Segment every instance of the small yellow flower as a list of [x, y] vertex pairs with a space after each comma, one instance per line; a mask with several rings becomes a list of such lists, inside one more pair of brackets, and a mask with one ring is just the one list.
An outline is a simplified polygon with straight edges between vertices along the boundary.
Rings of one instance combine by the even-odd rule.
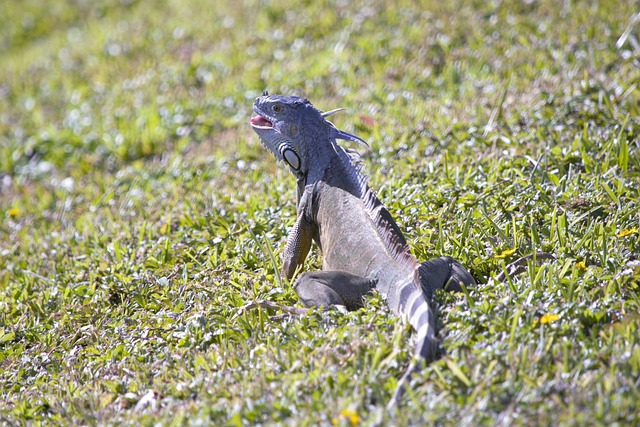
[[617, 239], [618, 238], [622, 238], [633, 234], [638, 234], [638, 228], [632, 228], [630, 229], [625, 229], [620, 232], [621, 233], [616, 234]]
[[357, 426], [360, 422], [360, 418], [356, 411], [348, 409], [343, 409], [338, 417], [333, 419], [331, 424], [338, 425], [342, 419], [347, 420], [351, 426]]
[[587, 267], [584, 261], [580, 261], [576, 263], [575, 266], [580, 269], [585, 270], [587, 269]]
[[559, 316], [555, 314], [549, 313], [547, 313], [540, 318], [540, 323], [545, 324], [551, 323], [554, 322], [559, 319]]
[[498, 259], [503, 259], [509, 256], [514, 254], [516, 252], [516, 248], [514, 247], [515, 248], [505, 250], [497, 254], [493, 256]]
[[7, 211], [7, 215], [11, 217], [17, 217], [21, 212], [19, 208], [12, 208]]
[[548, 313], [538, 318], [534, 319], [533, 324], [534, 328], [535, 327], [539, 324], [537, 323], [545, 324], [552, 323], [559, 319], [559, 316], [555, 314], [549, 313]]

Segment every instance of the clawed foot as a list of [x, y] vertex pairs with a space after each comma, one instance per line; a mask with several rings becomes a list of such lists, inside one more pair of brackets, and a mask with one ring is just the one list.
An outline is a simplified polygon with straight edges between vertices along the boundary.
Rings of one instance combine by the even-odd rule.
[[526, 270], [527, 264], [529, 260], [535, 258], [536, 262], [538, 263], [544, 260], [553, 260], [557, 259], [551, 254], [546, 252], [536, 252], [535, 254], [531, 254], [522, 257], [513, 262], [506, 266], [505, 270], [496, 276], [495, 281], [498, 282], [505, 282], [507, 275], [512, 276], [519, 274]]
[[272, 316], [270, 316], [270, 320], [280, 320], [288, 315], [295, 315], [299, 316], [306, 315], [312, 308], [317, 311], [321, 311], [336, 310], [342, 313], [347, 313], [348, 311], [344, 305], [334, 305], [327, 307], [322, 306], [320, 307], [312, 307], [308, 308], [280, 305], [270, 301], [265, 300], [261, 300], [248, 303], [241, 307], [240, 308], [236, 316], [245, 311], [256, 308], [266, 308], [284, 312], [284, 314]]
[[[270, 301], [265, 300], [261, 300], [248, 303], [243, 306], [239, 309], [239, 313], [252, 309], [257, 308], [266, 308], [281, 311], [287, 314], [294, 315], [303, 315], [308, 314], [309, 308], [303, 308], [299, 307], [289, 306], [280, 305]], [[270, 317], [272, 320], [281, 319], [284, 315], [279, 315], [275, 316]]]

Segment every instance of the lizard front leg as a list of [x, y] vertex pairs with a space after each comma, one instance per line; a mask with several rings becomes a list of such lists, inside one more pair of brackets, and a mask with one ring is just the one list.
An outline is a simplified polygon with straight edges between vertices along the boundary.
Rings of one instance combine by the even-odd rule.
[[[282, 275], [291, 280], [299, 266], [303, 264], [310, 249], [313, 237], [314, 227], [305, 217], [303, 208], [298, 212], [298, 217], [291, 232], [288, 237], [284, 252], [284, 263], [282, 271]], [[285, 306], [281, 306], [268, 301], [257, 301], [245, 305], [242, 310], [258, 307], [280, 310], [290, 314], [303, 315], [308, 311], [308, 308], [302, 308]]]
[[284, 253], [284, 261], [282, 273], [288, 280], [291, 280], [299, 266], [303, 264], [307, 256], [311, 246], [313, 237], [314, 229], [313, 225], [306, 218], [303, 211], [300, 211], [295, 224], [288, 238]]

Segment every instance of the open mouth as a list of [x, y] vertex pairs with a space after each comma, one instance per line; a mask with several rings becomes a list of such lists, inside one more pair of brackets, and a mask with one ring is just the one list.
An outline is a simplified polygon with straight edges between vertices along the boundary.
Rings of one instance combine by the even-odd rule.
[[251, 118], [250, 123], [254, 128], [263, 129], [269, 129], [273, 128], [273, 125], [269, 120], [259, 115], [258, 116]]

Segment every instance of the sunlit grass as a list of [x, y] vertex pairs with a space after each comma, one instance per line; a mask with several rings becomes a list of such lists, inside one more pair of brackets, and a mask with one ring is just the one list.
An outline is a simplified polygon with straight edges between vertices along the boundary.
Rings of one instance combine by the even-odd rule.
[[[420, 375], [400, 412], [386, 424], [551, 425], [638, 423], [640, 359], [639, 298], [640, 77], [637, 10], [633, 2], [602, 2], [593, 5], [547, 1], [512, 3], [373, 1], [363, 5], [321, 1], [292, 7], [290, 2], [221, 2], [31, 1], [0, 4], [0, 416], [3, 423], [60, 424], [370, 425], [379, 417], [410, 357], [411, 331], [387, 311], [380, 297], [372, 296], [363, 310], [347, 314], [315, 312], [299, 319], [264, 310], [241, 310], [249, 301], [268, 300], [285, 305], [297, 304], [295, 293], [278, 275], [283, 245], [295, 217], [294, 178], [261, 148], [248, 124], [253, 98], [263, 91], [304, 95], [321, 109], [347, 108], [335, 118], [335, 124], [366, 139], [372, 147], [362, 155], [373, 186], [395, 216], [419, 260], [450, 254], [469, 267], [480, 284], [460, 295], [436, 294], [443, 356]], [[510, 261], [537, 251], [551, 252], [557, 259], [501, 283], [491, 282]], [[321, 268], [317, 251], [306, 264], [309, 269]]]

